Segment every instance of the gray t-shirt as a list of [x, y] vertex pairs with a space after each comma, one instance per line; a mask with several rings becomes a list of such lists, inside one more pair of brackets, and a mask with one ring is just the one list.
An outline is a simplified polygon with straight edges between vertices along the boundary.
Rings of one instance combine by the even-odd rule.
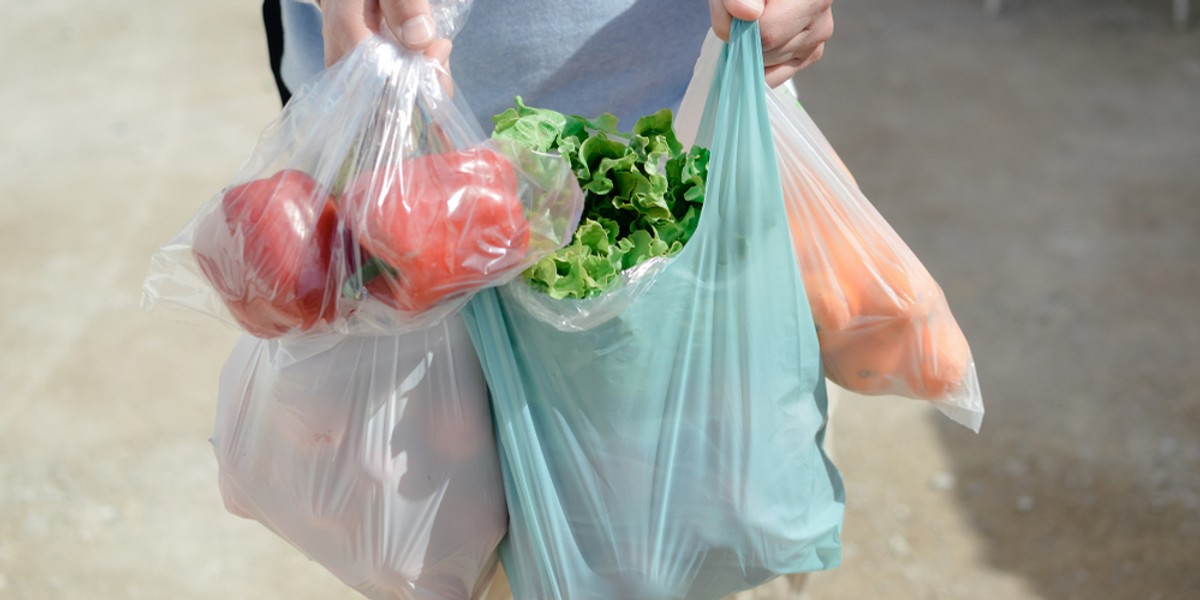
[[456, 39], [451, 61], [451, 72], [473, 109], [490, 128], [490, 116], [512, 105], [514, 95], [520, 95], [530, 105], [591, 117], [607, 111], [617, 115], [623, 128], [630, 128], [637, 117], [664, 108], [675, 109], [682, 98], [711, 20], [705, 0], [476, 0], [468, 20]]
[[[453, 78], [486, 132], [491, 130], [491, 116], [512, 105], [514, 97], [520, 94], [528, 105], [592, 117], [608, 111], [619, 117], [621, 129], [629, 129], [636, 118], [663, 108], [676, 109], [684, 93], [711, 20], [706, 0], [475, 0], [465, 24], [455, 39], [450, 63]], [[320, 17], [312, 8], [292, 0], [283, 0], [285, 27], [284, 81], [304, 82], [320, 70], [320, 40]]]

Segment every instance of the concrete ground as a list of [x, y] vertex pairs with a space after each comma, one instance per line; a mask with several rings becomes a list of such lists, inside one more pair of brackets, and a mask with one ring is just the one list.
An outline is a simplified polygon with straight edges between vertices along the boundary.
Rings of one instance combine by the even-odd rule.
[[[813, 578], [804, 598], [828, 600], [898, 599], [1102, 600], [1200, 598], [1200, 385], [1200, 85], [1200, 33], [1173, 30], [1166, 0], [1026, 0], [991, 20], [976, 0], [837, 0], [838, 30], [823, 61], [800, 77], [802, 99], [874, 201], [942, 283], [976, 356], [989, 413], [981, 435], [970, 434], [917, 402], [881, 399], [847, 401], [836, 416], [837, 460], [848, 482], [844, 566]], [[354, 599], [341, 584], [260, 526], [225, 514], [217, 490], [210, 432], [218, 370], [235, 336], [227, 329], [176, 324], [139, 312], [139, 296], [148, 256], [233, 174], [259, 131], [278, 110], [267, 68], [256, 2], [221, 0], [186, 3], [47, 0], [8, 5], [0, 38], [0, 201], [0, 599]]]

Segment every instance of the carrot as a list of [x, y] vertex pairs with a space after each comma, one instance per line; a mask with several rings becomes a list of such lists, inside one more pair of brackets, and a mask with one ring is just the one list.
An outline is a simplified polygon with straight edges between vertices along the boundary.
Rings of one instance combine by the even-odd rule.
[[801, 166], [785, 170], [784, 194], [790, 231], [817, 332], [827, 377], [851, 391], [872, 395], [891, 394], [933, 400], [946, 396], [962, 384], [970, 359], [969, 346], [950, 313], [940, 287], [884, 220], [865, 203], [844, 203], [826, 183]]
[[810, 308], [819, 331], [843, 331], [850, 325], [852, 318], [852, 310], [848, 299], [839, 282], [835, 279], [828, 277], [821, 271], [813, 271], [811, 275], [803, 277], [803, 283], [809, 302]]
[[885, 320], [871, 326], [835, 332], [818, 332], [822, 350], [822, 359], [827, 377], [839, 385], [849, 390], [870, 395], [890, 394], [897, 388], [897, 382], [903, 382], [906, 363], [911, 360], [904, 341], [912, 327], [900, 320]]
[[919, 352], [922, 357], [917, 371], [910, 374], [909, 385], [920, 397], [934, 399], [944, 397], [953, 392], [961, 385], [969, 367], [970, 351], [965, 336], [948, 310], [936, 311], [920, 329], [921, 337], [921, 344]]

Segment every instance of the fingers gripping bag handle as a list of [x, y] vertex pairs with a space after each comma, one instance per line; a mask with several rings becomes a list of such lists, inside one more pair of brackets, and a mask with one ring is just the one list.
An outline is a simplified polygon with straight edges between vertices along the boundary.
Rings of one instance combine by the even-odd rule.
[[[445, 70], [435, 61], [378, 35], [366, 40], [295, 95], [276, 120], [269, 125], [231, 183], [206, 202], [186, 226], [154, 254], [143, 289], [143, 306], [175, 317], [210, 316], [261, 338], [331, 333], [389, 335], [418, 330], [458, 310], [477, 289], [504, 283], [569, 239], [582, 208], [582, 195], [568, 165], [558, 157], [487, 139], [461, 94], [456, 94]], [[451, 35], [466, 17], [470, 2], [454, 1], [433, 6], [440, 31]]]
[[546, 322], [508, 292], [517, 282], [478, 293], [462, 312], [489, 384], [510, 522], [500, 555], [516, 598], [563, 599], [715, 599], [785, 574], [831, 568], [839, 562], [843, 496], [840, 476], [821, 448], [827, 412], [818, 343], [790, 239], [765, 102], [766, 90], [757, 24], [735, 22], [729, 45], [721, 51], [695, 138], [712, 149], [704, 200], [695, 234], [646, 287], [614, 317], [584, 329], [567, 331]]

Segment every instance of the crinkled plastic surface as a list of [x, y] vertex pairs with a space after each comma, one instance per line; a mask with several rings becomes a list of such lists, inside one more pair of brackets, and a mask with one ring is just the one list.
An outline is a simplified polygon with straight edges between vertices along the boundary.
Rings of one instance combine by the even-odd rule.
[[563, 331], [582, 331], [593, 328], [619, 316], [646, 290], [652, 286], [658, 275], [670, 261], [664, 257], [657, 257], [622, 272], [609, 290], [597, 297], [581, 299], [566, 298], [557, 300], [519, 278], [506, 286], [505, 293], [533, 316]]
[[921, 262], [866, 198], [814, 122], [794, 99], [775, 93], [769, 99], [789, 223], [822, 348], [826, 376], [851, 392], [872, 395], [893, 395], [928, 400], [956, 421], [978, 432], [984, 411], [974, 363], [967, 340], [952, 314], [943, 291]]
[[470, 12], [474, 0], [431, 0], [429, 3], [431, 7], [431, 11], [434, 19], [438, 37], [452, 39], [463, 26]]
[[768, 126], [758, 25], [738, 22], [708, 103], [707, 117], [699, 138], [712, 152], [705, 205], [694, 237], [619, 314], [587, 329], [565, 331], [535, 314], [512, 291], [519, 282], [478, 293], [462, 312], [489, 382], [510, 517], [510, 531], [500, 550], [515, 598], [655, 600], [720, 597], [784, 574], [829, 568], [839, 563], [843, 492], [840, 476], [821, 448], [826, 420], [826, 399], [817, 341], [790, 240]]
[[376, 600], [423, 599], [459, 600], [478, 597], [497, 564], [495, 550], [506, 529], [506, 509], [483, 376], [460, 318], [456, 316], [422, 330], [398, 336], [311, 336], [301, 339], [262, 340], [243, 335], [222, 371], [218, 411], [212, 442], [217, 457], [221, 493], [229, 512], [259, 521], [362, 594]]
[[[870, 203], [817, 125], [792, 96], [780, 88], [766, 97], [792, 237], [821, 345], [824, 369], [829, 379], [851, 392], [867, 395], [893, 395], [931, 401], [942, 413], [977, 432], [985, 414], [974, 363], [966, 338], [954, 318], [942, 289], [903, 240]], [[695, 125], [706, 88], [698, 83], [689, 89], [680, 112], [681, 140]], [[721, 51], [721, 41], [710, 33], [698, 62], [696, 83], [705, 81], [699, 75], [713, 70]]]
[[[179, 316], [188, 313], [212, 316], [261, 338], [330, 333], [389, 335], [419, 329], [456, 311], [478, 289], [504, 283], [568, 240], [582, 210], [582, 195], [568, 165], [560, 157], [535, 153], [511, 144], [487, 140], [462, 98], [446, 92], [447, 74], [436, 62], [377, 36], [366, 40], [293, 98], [277, 120], [268, 128], [231, 184], [205, 203], [192, 220], [154, 255], [144, 287], [143, 306]], [[441, 14], [441, 21], [452, 24], [464, 14]], [[464, 13], [469, 3], [450, 3]]]

